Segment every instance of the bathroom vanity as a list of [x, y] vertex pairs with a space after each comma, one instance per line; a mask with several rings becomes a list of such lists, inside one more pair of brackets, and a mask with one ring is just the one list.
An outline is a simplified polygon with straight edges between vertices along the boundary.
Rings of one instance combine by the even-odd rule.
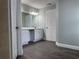
[[31, 41], [36, 42], [42, 40], [43, 38], [43, 29], [36, 29], [33, 27], [23, 27], [22, 30], [22, 45], [28, 44], [30, 40]]
[[39, 20], [39, 15], [34, 15], [26, 12], [22, 12], [22, 44], [24, 45], [32, 42], [36, 42], [41, 40], [42, 38], [43, 40], [43, 33], [44, 33], [42, 28], [40, 28], [39, 23], [40, 23]]

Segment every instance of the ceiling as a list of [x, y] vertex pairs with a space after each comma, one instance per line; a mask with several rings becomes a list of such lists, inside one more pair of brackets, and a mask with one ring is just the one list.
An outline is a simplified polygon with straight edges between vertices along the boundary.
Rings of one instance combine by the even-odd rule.
[[40, 9], [46, 7], [48, 3], [52, 3], [52, 5], [56, 3], [56, 0], [22, 0], [22, 3], [25, 4], [26, 4], [35, 8], [36, 8]]

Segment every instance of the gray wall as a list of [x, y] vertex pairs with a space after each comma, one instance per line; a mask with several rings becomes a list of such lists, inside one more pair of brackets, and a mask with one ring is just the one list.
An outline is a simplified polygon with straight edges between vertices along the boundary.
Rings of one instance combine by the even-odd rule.
[[58, 10], [58, 22], [59, 20], [58, 25], [58, 34], [57, 32], [58, 36], [57, 41], [60, 43], [62, 43], [70, 45], [79, 46], [79, 0], [58, 0], [58, 6], [57, 4]]
[[8, 18], [9, 20], [8, 15], [8, 0], [0, 0], [0, 59], [10, 59], [10, 54], [9, 47], [10, 49], [9, 44], [9, 28], [8, 23], [9, 25]]

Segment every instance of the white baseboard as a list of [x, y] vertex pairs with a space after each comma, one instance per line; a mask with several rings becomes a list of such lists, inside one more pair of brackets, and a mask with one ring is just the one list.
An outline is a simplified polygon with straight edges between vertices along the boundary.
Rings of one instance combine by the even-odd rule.
[[46, 41], [52, 41], [56, 42], [56, 40], [47, 40], [46, 38]]
[[79, 50], [79, 46], [75, 46], [66, 44], [56, 42], [56, 45], [60, 47], [69, 48], [70, 49]]

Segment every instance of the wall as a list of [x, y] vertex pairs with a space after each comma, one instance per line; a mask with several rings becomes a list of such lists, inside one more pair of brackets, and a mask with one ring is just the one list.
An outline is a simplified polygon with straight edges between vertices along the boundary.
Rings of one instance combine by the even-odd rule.
[[23, 11], [30, 12], [35, 11], [36, 12], [40, 11], [37, 9], [32, 7], [25, 4], [22, 4], [21, 7], [22, 12]]
[[59, 0], [57, 5], [58, 9], [58, 28], [57, 33], [58, 31], [57, 35], [58, 33], [57, 37], [58, 35], [57, 42], [70, 45], [79, 46], [79, 0]]
[[[11, 57], [10, 52], [11, 52], [10, 49], [11, 49], [10, 46], [12, 44], [8, 44], [10, 43], [9, 36], [9, 25], [8, 27], [10, 19], [8, 16], [9, 16], [8, 10], [9, 10], [8, 5], [9, 0], [0, 0], [0, 59], [10, 59], [10, 55]], [[9, 11], [9, 12], [10, 12], [11, 11]]]
[[44, 7], [46, 8], [40, 9], [39, 13], [40, 13], [39, 17], [40, 16], [39, 18], [40, 22], [39, 20], [40, 25], [39, 26], [40, 28], [44, 28], [45, 33], [46, 37], [46, 40], [51, 41], [56, 41], [56, 3], [55, 5]]
[[39, 28], [43, 28], [44, 30], [45, 26], [45, 20], [46, 22], [45, 17], [45, 9], [43, 8], [44, 9], [40, 9], [39, 12], [39, 19], [37, 20]]

